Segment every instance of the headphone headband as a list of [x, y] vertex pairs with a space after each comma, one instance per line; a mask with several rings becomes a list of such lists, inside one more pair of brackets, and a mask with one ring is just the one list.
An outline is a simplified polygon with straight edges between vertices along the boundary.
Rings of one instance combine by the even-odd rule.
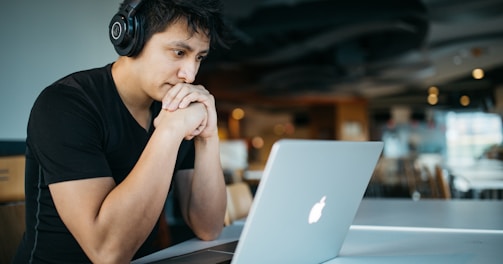
[[131, 16], [135, 16], [134, 15], [139, 7], [142, 3], [142, 0], [133, 0], [125, 6], [124, 11]]

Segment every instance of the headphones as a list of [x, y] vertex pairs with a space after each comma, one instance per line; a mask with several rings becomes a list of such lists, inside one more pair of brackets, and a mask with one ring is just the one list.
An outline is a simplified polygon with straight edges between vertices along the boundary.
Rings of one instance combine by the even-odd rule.
[[122, 4], [119, 10], [112, 18], [109, 25], [109, 37], [117, 53], [122, 56], [134, 56], [138, 54], [142, 48], [144, 43], [143, 38], [142, 20], [135, 16], [136, 12], [142, 3], [142, 0], [133, 0], [126, 4]]

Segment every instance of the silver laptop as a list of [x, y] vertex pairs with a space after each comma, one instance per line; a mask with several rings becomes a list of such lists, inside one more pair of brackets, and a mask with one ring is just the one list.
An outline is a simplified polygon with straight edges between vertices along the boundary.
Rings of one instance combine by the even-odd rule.
[[155, 263], [230, 263], [234, 264], [259, 263], [322, 263], [334, 258], [338, 255], [381, 153], [383, 146], [383, 142], [356, 142], [325, 140], [281, 139], [274, 144], [268, 159], [250, 211], [237, 244], [221, 245], [217, 249], [205, 250]]

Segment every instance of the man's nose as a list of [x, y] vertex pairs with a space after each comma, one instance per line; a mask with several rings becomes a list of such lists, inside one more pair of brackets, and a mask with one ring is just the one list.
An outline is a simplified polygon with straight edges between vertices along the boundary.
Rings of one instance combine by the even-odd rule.
[[179, 75], [178, 77], [184, 81], [186, 83], [190, 83], [194, 82], [199, 66], [199, 63], [197, 62], [186, 62], [188, 63], [184, 63], [180, 68], [178, 74]]

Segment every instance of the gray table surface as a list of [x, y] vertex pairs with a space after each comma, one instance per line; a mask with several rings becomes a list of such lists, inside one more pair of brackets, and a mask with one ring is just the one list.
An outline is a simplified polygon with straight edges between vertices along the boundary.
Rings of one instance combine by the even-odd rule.
[[[364, 199], [361, 204], [338, 257], [325, 263], [327, 264], [342, 263], [453, 263], [500, 263], [503, 258], [503, 251], [501, 247], [503, 243], [503, 202], [491, 200], [424, 200], [414, 201], [406, 199]], [[220, 238], [214, 241], [205, 242], [197, 239], [192, 239], [134, 261], [133, 264], [146, 263], [172, 256], [184, 254], [211, 246], [237, 240], [242, 230], [243, 225], [232, 225], [225, 228]]]
[[416, 227], [449, 228], [476, 229], [503, 230], [503, 201], [490, 200], [453, 199], [451, 200], [425, 199], [417, 201], [413, 201], [409, 199], [363, 199], [358, 210], [353, 223], [355, 225], [399, 226]]

